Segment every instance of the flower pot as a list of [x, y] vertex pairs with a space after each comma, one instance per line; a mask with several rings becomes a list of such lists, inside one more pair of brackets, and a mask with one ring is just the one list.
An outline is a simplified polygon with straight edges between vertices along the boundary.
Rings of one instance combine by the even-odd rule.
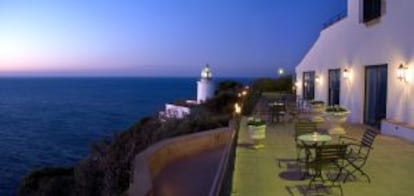
[[346, 133], [344, 129], [341, 125], [342, 123], [346, 122], [346, 120], [348, 116], [350, 113], [350, 111], [344, 111], [340, 112], [326, 112], [325, 115], [326, 119], [330, 122], [331, 126], [332, 127], [328, 130], [329, 134], [338, 135], [342, 135]]
[[323, 116], [322, 115], [322, 114], [325, 109], [325, 105], [323, 104], [311, 104], [310, 107], [311, 107], [312, 117], [312, 122], [323, 122], [324, 120]]
[[257, 149], [258, 148], [264, 147], [264, 145], [259, 142], [264, 139], [265, 139], [266, 135], [265, 136], [266, 130], [266, 125], [255, 126], [253, 125], [248, 125], [248, 134], [250, 138], [253, 142], [253, 147]]

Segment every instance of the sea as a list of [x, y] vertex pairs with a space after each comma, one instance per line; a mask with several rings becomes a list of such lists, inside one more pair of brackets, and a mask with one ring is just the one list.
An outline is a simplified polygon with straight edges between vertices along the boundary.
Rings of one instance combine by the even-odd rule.
[[[72, 166], [87, 155], [91, 144], [102, 139], [109, 139], [116, 133], [126, 129], [141, 118], [146, 116], [155, 115], [158, 111], [163, 110], [164, 104], [175, 100], [196, 99], [196, 78], [83, 78], [17, 78], [0, 78], [0, 196], [16, 195], [22, 178], [34, 169], [46, 167]], [[234, 78], [232, 79], [246, 84], [250, 79]], [[217, 83], [227, 78], [216, 79]]]

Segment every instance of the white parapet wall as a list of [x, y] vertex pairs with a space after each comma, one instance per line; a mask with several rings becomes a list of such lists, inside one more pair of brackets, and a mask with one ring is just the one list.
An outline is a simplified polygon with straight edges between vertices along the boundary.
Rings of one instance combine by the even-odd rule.
[[411, 142], [414, 142], [414, 125], [412, 125], [402, 122], [395, 120], [388, 119], [386, 120], [382, 120], [381, 125], [381, 133], [385, 135], [394, 136], [405, 139]]
[[152, 180], [165, 168], [170, 164], [179, 159], [199, 153], [203, 151], [213, 149], [221, 146], [230, 145], [234, 135], [234, 130], [228, 127], [224, 127], [202, 132], [164, 140], [157, 143], [151, 146], [141, 153], [137, 154], [132, 164], [131, 179], [128, 191], [127, 190], [128, 195], [141, 195], [143, 196], [152, 194]]

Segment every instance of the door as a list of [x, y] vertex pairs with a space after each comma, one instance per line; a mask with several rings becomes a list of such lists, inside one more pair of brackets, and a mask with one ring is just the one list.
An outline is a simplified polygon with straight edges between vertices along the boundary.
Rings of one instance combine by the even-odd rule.
[[387, 89], [387, 65], [378, 65], [376, 66], [367, 66], [365, 69], [365, 92], [364, 123], [373, 127], [380, 128], [380, 124], [382, 119], [386, 118], [386, 111]]
[[303, 83], [302, 87], [303, 91], [303, 99], [306, 100], [312, 100], [314, 99], [315, 77], [315, 72], [314, 71], [311, 71], [307, 72], [303, 72]]
[[328, 73], [328, 105], [339, 105], [340, 103], [340, 69], [330, 69]]

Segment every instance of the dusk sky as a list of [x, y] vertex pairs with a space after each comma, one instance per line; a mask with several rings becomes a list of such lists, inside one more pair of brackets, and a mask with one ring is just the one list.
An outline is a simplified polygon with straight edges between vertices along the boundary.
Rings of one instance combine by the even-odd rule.
[[324, 22], [337, 14], [346, 10], [346, 0], [132, 0], [128, 1], [122, 0], [36, 0], [32, 1], [14, 0], [0, 0], [0, 75], [5, 76], [198, 76], [204, 64], [210, 63], [214, 76], [225, 77], [245, 77], [276, 76], [278, 68], [283, 67], [289, 72], [293, 72], [295, 67], [316, 40]]

